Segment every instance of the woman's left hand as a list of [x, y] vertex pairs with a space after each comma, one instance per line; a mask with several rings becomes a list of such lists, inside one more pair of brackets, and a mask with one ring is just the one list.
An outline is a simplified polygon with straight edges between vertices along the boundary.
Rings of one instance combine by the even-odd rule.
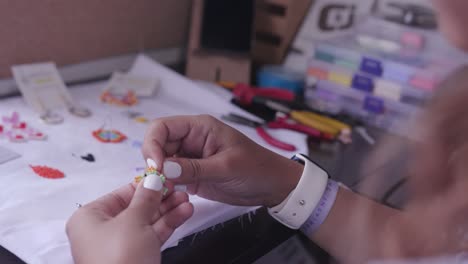
[[69, 220], [66, 227], [67, 234], [69, 238], [73, 257], [76, 263], [160, 263], [161, 259], [160, 249], [162, 244], [166, 242], [175, 229], [184, 223], [193, 213], [193, 205], [188, 202], [188, 197], [186, 193], [178, 192], [170, 193], [163, 201], [161, 192], [145, 188], [141, 182], [136, 188], [131, 184], [122, 187], [78, 209]]

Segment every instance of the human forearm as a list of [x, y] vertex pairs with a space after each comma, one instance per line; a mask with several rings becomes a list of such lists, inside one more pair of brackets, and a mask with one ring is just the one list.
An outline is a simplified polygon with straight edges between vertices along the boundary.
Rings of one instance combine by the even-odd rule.
[[310, 238], [321, 247], [336, 258], [346, 263], [363, 263], [367, 260], [383, 257], [383, 244], [386, 237], [392, 233], [388, 232], [402, 214], [402, 212], [375, 202], [371, 200], [344, 188], [340, 188], [335, 203], [325, 221], [320, 227]]

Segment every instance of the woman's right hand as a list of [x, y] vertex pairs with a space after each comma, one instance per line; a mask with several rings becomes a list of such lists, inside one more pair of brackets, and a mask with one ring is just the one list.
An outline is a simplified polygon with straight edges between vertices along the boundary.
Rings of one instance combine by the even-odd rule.
[[301, 165], [266, 149], [257, 144], [233, 128], [210, 116], [203, 115], [201, 116], [182, 116], [163, 118], [154, 120], [145, 136], [143, 148], [144, 159], [152, 159], [156, 164], [174, 184], [187, 185], [189, 193], [198, 195], [205, 198], [235, 205], [251, 206], [258, 205], [270, 207], [280, 204], [296, 186], [300, 178], [303, 169]]

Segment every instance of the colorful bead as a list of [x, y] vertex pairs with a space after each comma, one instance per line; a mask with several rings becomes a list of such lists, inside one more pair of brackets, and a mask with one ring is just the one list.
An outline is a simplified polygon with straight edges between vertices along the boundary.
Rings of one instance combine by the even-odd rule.
[[[162, 184], [165, 184], [167, 178], [155, 168], [153, 167], [147, 167], [143, 176], [140, 175], [133, 178], [135, 183], [139, 183], [141, 181], [146, 177], [149, 175], [155, 175], [160, 177], [161, 179]], [[168, 188], [164, 187], [163, 192], [164, 197], [167, 194], [168, 190]]]
[[134, 181], [135, 183], [139, 183], [145, 176], [143, 176], [139, 175], [139, 176], [134, 177]]

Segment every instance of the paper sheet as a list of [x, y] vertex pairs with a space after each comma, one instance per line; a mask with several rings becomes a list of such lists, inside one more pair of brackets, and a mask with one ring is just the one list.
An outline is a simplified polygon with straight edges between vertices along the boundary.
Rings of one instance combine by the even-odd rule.
[[2, 164], [10, 161], [21, 157], [21, 155], [11, 150], [0, 146], [0, 165]]
[[30, 106], [34, 108], [38, 113], [42, 113], [49, 109], [53, 109], [59, 107], [64, 107], [68, 105], [66, 104], [73, 101], [61, 77], [60, 76], [55, 63], [47, 62], [49, 63], [38, 63], [12, 66], [12, 71], [17, 85], [23, 96]]
[[[147, 125], [135, 122], [121, 113], [130, 109], [101, 104], [98, 94], [104, 89], [105, 81], [71, 89], [74, 98], [79, 98], [83, 105], [93, 110], [94, 114], [91, 118], [79, 118], [62, 111], [65, 122], [59, 125], [52, 126], [41, 123], [32, 109], [28, 108], [21, 98], [2, 100], [0, 104], [0, 115], [7, 115], [14, 111], [18, 111], [23, 119], [49, 135], [48, 140], [44, 142], [31, 142], [23, 144], [14, 144], [0, 138], [1, 144], [21, 154], [22, 158], [0, 165], [0, 244], [28, 263], [72, 263], [68, 241], [64, 230], [66, 221], [76, 209], [76, 203], [87, 203], [114, 189], [131, 181], [137, 173], [135, 169], [145, 165], [139, 149], [132, 146], [135, 141], [142, 141]], [[222, 113], [233, 112], [248, 115], [223, 99], [206, 89], [144, 56], [140, 56], [131, 72], [143, 75], [153, 75], [161, 79], [161, 90], [154, 99], [143, 100], [129, 110], [141, 112], [149, 119], [172, 115], [209, 114], [219, 118]], [[230, 206], [191, 196], [195, 209], [195, 215], [185, 224], [176, 231], [165, 246], [176, 244], [178, 240], [192, 233], [237, 216], [253, 208]], [[119, 144], [103, 144], [91, 137], [91, 131], [100, 128], [104, 123], [126, 134], [129, 138], [126, 142]], [[35, 175], [29, 166], [30, 165], [45, 165], [62, 170], [67, 177], [59, 180], [48, 180]], [[271, 134], [296, 145], [299, 152], [306, 152], [305, 136], [293, 132], [270, 130]], [[234, 126], [245, 134], [262, 145], [268, 147], [251, 127]], [[76, 156], [91, 153], [96, 157], [96, 162], [90, 163]], [[294, 153], [284, 152], [272, 149], [283, 155], [289, 157]]]

